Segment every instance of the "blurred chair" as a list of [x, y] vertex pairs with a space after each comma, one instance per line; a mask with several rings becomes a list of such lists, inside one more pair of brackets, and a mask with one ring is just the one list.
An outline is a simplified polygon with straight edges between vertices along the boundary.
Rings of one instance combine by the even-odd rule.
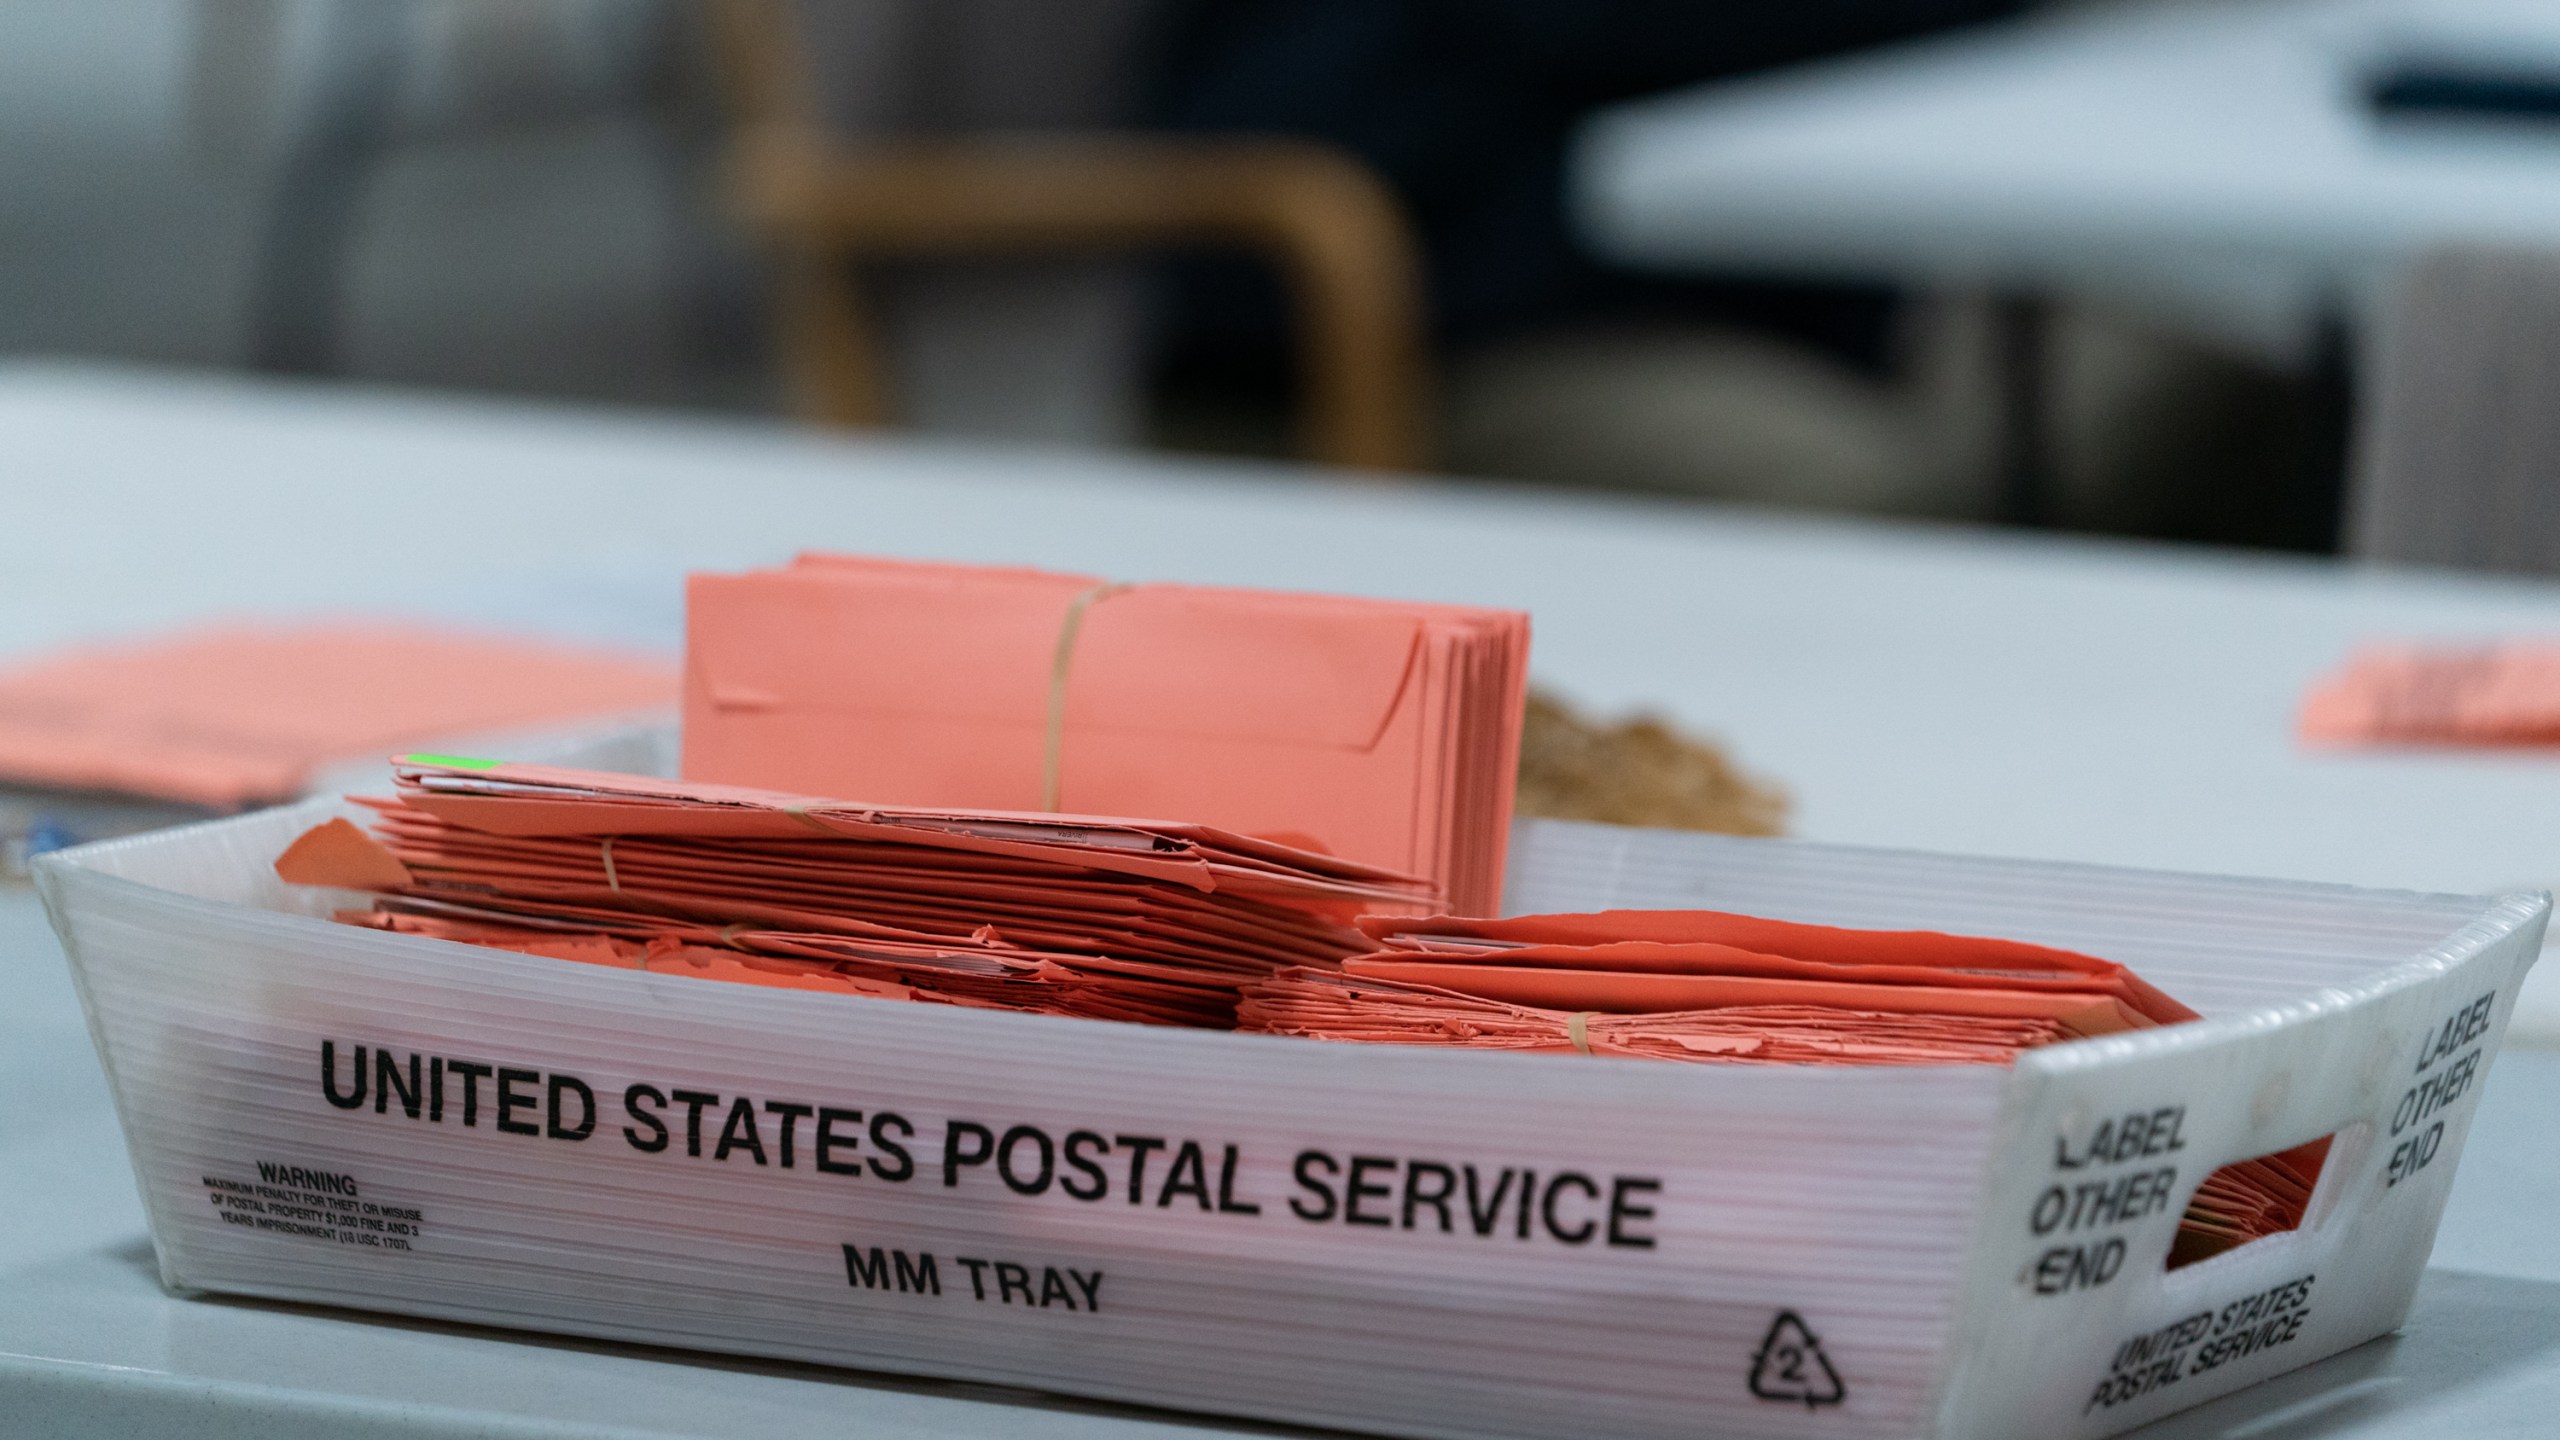
[[2410, 267], [2387, 304], [2372, 353], [2373, 379], [2359, 440], [2350, 515], [2349, 553], [2385, 561], [2534, 574], [2560, 574], [2560, 254], [2457, 248], [2437, 253]]
[[[387, 146], [414, 27], [398, 7], [337, 2], [310, 13], [310, 87], [278, 156], [251, 273], [247, 347], [250, 365], [278, 373], [328, 375], [340, 370], [346, 265], [366, 187]], [[199, 0], [193, 87], [199, 107], [220, 116], [204, 128], [241, 149], [256, 123], [238, 113], [246, 104], [271, 103], [284, 69], [290, 14], [277, 0], [235, 0], [219, 15]]]
[[[818, 72], [828, 60], [865, 60], [815, 50], [816, 20], [835, 46], [895, 48], [904, 27], [952, 22], [955, 0], [871, 0], [847, 7], [797, 5], [791, 0], [708, 0], [739, 124], [731, 174], [737, 203], [775, 252], [784, 360], [803, 416], [842, 426], [887, 423], [901, 408], [883, 351], [879, 303], [862, 270], [884, 261], [1089, 257], [1183, 247], [1219, 247], [1262, 257], [1277, 268], [1292, 295], [1302, 376], [1301, 449], [1316, 461], [1384, 470], [1426, 465], [1427, 380], [1418, 259], [1406, 224], [1386, 189], [1361, 164], [1323, 146], [1283, 141], [1169, 139], [1095, 130], [933, 129], [878, 102], [828, 105]], [[1026, 57], [1033, 73], [1111, 64], [1113, 56], [1053, 51]], [[875, 62], [856, 80], [884, 90], [900, 81]], [[1046, 3], [1022, 21], [1067, 19]], [[982, 47], [1003, 41], [1002, 27], [980, 26]], [[856, 110], [847, 124], [833, 123], [830, 111]]]
[[720, 251], [721, 232], [690, 213], [708, 110], [684, 86], [682, 0], [196, 0], [189, 14], [188, 118], [207, 176], [249, 199], [240, 314], [247, 360], [265, 370], [652, 400], [693, 397], [695, 371], [753, 347], [727, 339], [741, 257]]

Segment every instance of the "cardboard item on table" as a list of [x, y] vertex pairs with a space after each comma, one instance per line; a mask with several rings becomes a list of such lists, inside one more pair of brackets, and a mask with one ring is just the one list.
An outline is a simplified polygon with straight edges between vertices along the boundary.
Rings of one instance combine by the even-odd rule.
[[1526, 679], [1527, 617], [1506, 610], [1176, 585], [1113, 585], [1087, 575], [809, 555], [782, 569], [693, 577], [689, 587], [683, 772], [692, 778], [850, 796], [886, 804], [1179, 816], [1237, 834], [1266, 835], [1440, 882], [1451, 909], [1489, 914], [1499, 897]]

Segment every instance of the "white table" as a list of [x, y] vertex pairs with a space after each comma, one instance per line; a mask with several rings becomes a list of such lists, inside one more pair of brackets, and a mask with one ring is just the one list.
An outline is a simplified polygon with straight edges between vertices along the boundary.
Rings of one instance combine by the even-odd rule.
[[[0, 657], [224, 613], [390, 612], [672, 646], [684, 568], [766, 563], [804, 545], [1526, 605], [1538, 617], [1537, 673], [1599, 708], [1659, 704], [1797, 790], [1800, 833], [1824, 839], [2475, 891], [2560, 877], [2560, 763], [2527, 758], [2309, 757], [2291, 747], [2286, 720], [2300, 687], [2360, 636], [2560, 631], [2560, 590], [2113, 545], [1772, 519], [1745, 513], [1414, 485], [1383, 489], [1290, 470], [845, 442], [763, 428], [140, 375], [0, 368]], [[1190, 1431], [1188, 1420], [955, 1387], [542, 1339], [267, 1304], [171, 1300], [158, 1290], [120, 1142], [60, 959], [23, 888], [0, 901], [0, 1430], [345, 1435], [720, 1435], [849, 1428], [977, 1435]], [[2512, 1048], [2488, 1088], [2413, 1332], [2164, 1424], [2158, 1434], [2418, 1435], [2549, 1416], [2560, 1401], [2560, 1232], [2542, 1218], [2560, 1185], [2560, 1054]], [[2560, 1037], [2560, 1004], [2523, 1024]]]
[[2560, 71], [2560, 9], [2541, 0], [2216, 0], [2077, 11], [1622, 107], [1590, 124], [1572, 167], [1580, 222], [1603, 252], [1635, 264], [2061, 292], [2133, 304], [2199, 331], [2276, 354], [2301, 354], [2324, 306], [2363, 307], [2398, 265], [2427, 247], [2457, 239], [2560, 245], [2560, 125], [2375, 121], [2360, 82], [2377, 60], [2414, 55]]

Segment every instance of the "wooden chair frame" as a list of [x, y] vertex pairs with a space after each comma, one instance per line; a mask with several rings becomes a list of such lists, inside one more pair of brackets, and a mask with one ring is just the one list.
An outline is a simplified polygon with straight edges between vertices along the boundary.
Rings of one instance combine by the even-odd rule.
[[1229, 249], [1262, 257], [1277, 269], [1291, 293], [1304, 386], [1300, 444], [1310, 459], [1347, 466], [1404, 471], [1427, 465], [1427, 364], [1417, 250], [1397, 203], [1366, 166], [1330, 148], [1295, 141], [1082, 134], [846, 139], [823, 132], [784, 0], [713, 0], [712, 11], [730, 89], [742, 117], [730, 170], [735, 203], [778, 253], [781, 339], [800, 414], [825, 424], [885, 424], [894, 409], [857, 274], [858, 261], [891, 258], [1097, 253], [1189, 247]]

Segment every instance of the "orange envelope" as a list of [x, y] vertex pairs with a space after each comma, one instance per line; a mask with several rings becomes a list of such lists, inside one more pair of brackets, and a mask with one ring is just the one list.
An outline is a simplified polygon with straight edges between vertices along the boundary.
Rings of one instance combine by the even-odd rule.
[[1436, 986], [1299, 967], [1246, 987], [1237, 1011], [1238, 1029], [1338, 1041], [1404, 1044], [1721, 1063], [1881, 1065], [2007, 1063], [2020, 1051], [2080, 1035], [2067, 1018], [1862, 1012], [1809, 1004], [1730, 1005], [1704, 1010], [1624, 1014], [1519, 1004]]
[[1388, 944], [1406, 938], [1437, 948], [1461, 948], [1474, 941], [1488, 948], [1521, 945], [1583, 946], [1620, 943], [1721, 944], [1739, 949], [1840, 964], [1918, 964], [2025, 972], [2092, 973], [2120, 968], [2107, 961], [2051, 947], [1993, 937], [1957, 936], [1935, 931], [1858, 929], [1706, 910], [1611, 910], [1495, 918], [1379, 915], [1362, 919], [1360, 929]]
[[[1428, 883], [1357, 863], [1189, 825], [1081, 816], [865, 805], [736, 787], [444, 757], [402, 756], [393, 763], [398, 799], [364, 802], [378, 812], [371, 834], [341, 818], [306, 831], [274, 865], [287, 882], [375, 891], [372, 909], [341, 914], [348, 922], [554, 957], [618, 965], [682, 950], [689, 959], [671, 972], [821, 990], [860, 980], [857, 992], [1153, 1023], [1230, 1027], [1239, 986], [1293, 965], [1332, 965], [1370, 943], [1350, 922], [1359, 907], [1423, 908], [1436, 896]], [[717, 958], [724, 952], [750, 957], [747, 972]]]
[[709, 855], [684, 842], [625, 835], [610, 840], [492, 837], [393, 807], [380, 820], [381, 841], [358, 837], [382, 854], [397, 882], [374, 879], [385, 871], [351, 863], [307, 865], [306, 854], [330, 827], [315, 830], [277, 862], [288, 880], [417, 893], [445, 889], [463, 897], [500, 898], [517, 913], [557, 916], [598, 924], [637, 904], [652, 924], [660, 917], [882, 939], [1064, 949], [1176, 960], [1192, 968], [1218, 966], [1258, 973], [1274, 965], [1334, 962], [1359, 943], [1356, 934], [1320, 918], [1329, 905], [1320, 898], [1305, 911], [1236, 899], [1220, 902], [1181, 886], [1127, 880], [1091, 882], [1045, 875], [992, 886], [971, 872], [945, 870], [942, 851], [905, 852], [876, 863], [849, 865], [851, 880], [839, 882], [822, 859], [802, 860], [793, 850], [857, 848], [825, 842], [725, 846]]
[[1884, 984], [1726, 974], [1658, 974], [1585, 969], [1463, 964], [1363, 957], [1344, 962], [1343, 972], [1351, 977], [1433, 985], [1487, 999], [1564, 1011], [1586, 1010], [1616, 1014], [1674, 1013], [1740, 1006], [1818, 1005], [1869, 1013], [2056, 1020], [2079, 1033], [2109, 1033], [2153, 1023], [2102, 989], [2052, 991], [1915, 984]]
[[[1969, 1053], [1976, 1058], [2002, 1058], [2025, 1046], [2194, 1019], [2195, 1013], [2110, 961], [2022, 942], [1928, 932], [1859, 930], [1708, 911], [1614, 911], [1480, 920], [1455, 917], [1363, 917], [1359, 926], [1383, 947], [1326, 971], [1294, 969], [1248, 988], [1239, 1023], [1311, 1036], [1449, 1043], [1469, 1034], [1501, 1034], [1510, 1048], [1551, 1048], [1560, 1035], [1588, 1051], [1590, 1027], [1604, 1016], [1612, 1035], [1650, 1037], [1628, 1053], [1665, 1043], [1707, 1057], [1796, 1058]], [[1766, 1023], [1786, 1031], [1787, 1043], [1751, 1041], [1752, 1027]], [[1487, 1015], [1508, 1017], [1491, 1032], [1483, 1029]]]
[[226, 809], [292, 797], [325, 766], [423, 742], [665, 707], [676, 697], [675, 667], [655, 658], [402, 625], [218, 627], [145, 642], [77, 650], [0, 675], [0, 778], [62, 788], [116, 791]]
[[1083, 575], [810, 555], [781, 570], [693, 577], [689, 585], [683, 770], [691, 778], [852, 796], [883, 804], [1181, 817], [1233, 833], [1270, 836], [1440, 882], [1454, 910], [1489, 914], [1498, 902], [1526, 681], [1527, 617], [1511, 611], [1175, 585], [1116, 586]]
[[[1628, 1012], [1685, 1010], [1715, 1004], [1769, 1003], [1800, 990], [1769, 988], [1809, 981], [1825, 986], [1834, 1003], [1878, 1010], [1928, 1008], [1881, 990], [1862, 1003], [1849, 998], [1861, 987], [1895, 987], [1939, 997], [1930, 1003], [1988, 1014], [2065, 1013], [2092, 1005], [2120, 1006], [2132, 1016], [2125, 1023], [2170, 1024], [2197, 1018], [2195, 1013], [2121, 965], [2068, 951], [2011, 940], [1930, 932], [1855, 929], [1708, 911], [1621, 911], [1486, 919], [1368, 916], [1357, 923], [1386, 949], [1345, 963], [1356, 973], [1453, 985], [1470, 993], [1530, 1003], [1569, 999], [1574, 993], [1609, 996], [1567, 1006]], [[1985, 992], [1963, 1001], [1945, 991]]]
[[2294, 1149], [2227, 1165], [2209, 1174], [2200, 1185], [2174, 1239], [2168, 1263], [2174, 1269], [2262, 1237], [2299, 1228], [2332, 1143], [2332, 1137], [2323, 1137]]
[[1035, 861], [1164, 880], [1201, 890], [1262, 891], [1375, 902], [1409, 911], [1435, 894], [1429, 882], [1382, 867], [1196, 824], [1081, 815], [852, 802], [757, 788], [445, 756], [407, 755], [393, 760], [401, 803], [455, 825], [503, 836], [687, 836], [706, 839], [847, 840]]
[[2560, 745], [2560, 643], [2511, 642], [2476, 646], [2371, 646], [2358, 651], [2341, 669], [2324, 678], [2306, 697], [2298, 721], [2299, 738], [2308, 743], [2330, 745], [2367, 744], [2537, 746]]

